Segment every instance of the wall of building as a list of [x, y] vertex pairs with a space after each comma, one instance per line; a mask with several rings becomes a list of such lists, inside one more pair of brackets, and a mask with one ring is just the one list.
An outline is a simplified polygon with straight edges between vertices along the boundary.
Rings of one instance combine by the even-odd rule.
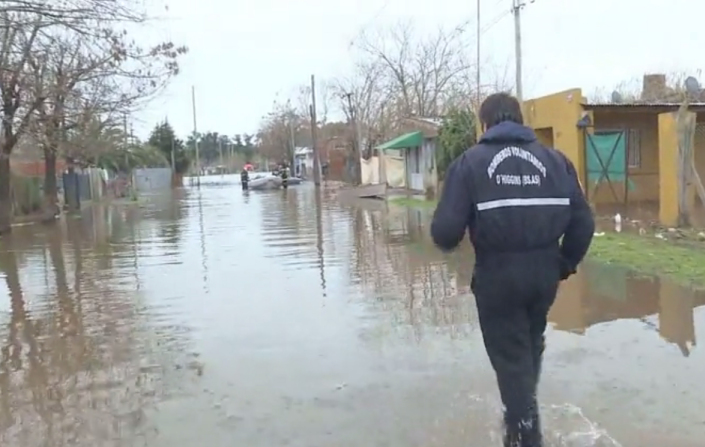
[[[659, 219], [662, 225], [675, 226], [680, 224], [681, 211], [679, 205], [679, 176], [680, 156], [678, 146], [679, 129], [682, 124], [678, 122], [678, 112], [660, 113], [659, 118], [659, 162], [660, 182], [659, 195], [660, 199], [659, 208]], [[698, 114], [694, 112], [688, 112], [686, 116], [695, 128], [694, 148], [692, 161], [699, 173], [702, 169], [703, 161], [703, 136], [697, 127]], [[693, 211], [703, 210], [697, 197], [695, 181], [686, 186], [685, 192], [687, 211], [691, 219], [695, 218]]]
[[437, 138], [425, 138], [422, 149], [422, 166], [424, 177], [423, 176], [424, 186], [424, 192], [434, 197], [437, 195], [438, 185], [438, 177], [436, 161]]
[[583, 133], [577, 126], [578, 121], [582, 118], [584, 111], [582, 106], [583, 100], [582, 91], [578, 89], [571, 89], [546, 96], [526, 101], [523, 105], [523, 111], [526, 124], [534, 129], [538, 130], [537, 135], [542, 142], [551, 144], [557, 149], [563, 152], [572, 161], [581, 177], [581, 182], [585, 183], [584, 172], [584, 140]]
[[[572, 89], [524, 102], [525, 123], [534, 129], [540, 141], [561, 151], [573, 162], [584, 186], [588, 187], [591, 202], [598, 204], [625, 203], [625, 182], [612, 181], [612, 189], [605, 181], [593, 191], [592, 185], [587, 186], [585, 155], [586, 155], [585, 132], [591, 133], [595, 130], [609, 130], [622, 129], [626, 131], [628, 145], [627, 151], [638, 151], [638, 163], [632, 163], [628, 170], [628, 177], [632, 187], [626, 191], [628, 203], [659, 201], [659, 173], [658, 110], [630, 109], [618, 105], [611, 109], [600, 107], [593, 110], [585, 110], [584, 105], [585, 101], [580, 89]], [[578, 128], [577, 123], [585, 115], [589, 116], [593, 125], [585, 130]], [[705, 153], [700, 161], [705, 174]], [[705, 150], [705, 126], [702, 133], [702, 143]], [[628, 160], [634, 161], [634, 157], [627, 153]]]
[[[601, 186], [592, 194], [592, 189], [586, 182], [586, 153], [585, 132], [591, 133], [597, 130], [625, 130], [627, 134], [627, 158], [630, 162], [628, 176], [631, 187], [627, 192], [628, 204], [652, 202], [659, 202], [659, 219], [663, 225], [676, 225], [678, 213], [678, 145], [676, 115], [677, 103], [650, 107], [642, 105], [633, 107], [627, 105], [595, 106], [588, 110], [580, 89], [572, 89], [527, 101], [522, 105], [526, 124], [534, 129], [540, 141], [561, 151], [573, 162], [583, 184], [588, 190], [591, 202], [601, 205], [615, 204], [619, 206], [624, 203], [624, 182], [613, 184], [616, 196], [606, 184]], [[705, 183], [705, 112], [698, 110], [694, 144], [694, 163], [701, 178]], [[593, 125], [585, 131], [577, 126], [578, 121], [585, 116], [589, 117]], [[690, 203], [696, 203], [694, 185], [690, 185], [688, 194]], [[638, 151], [638, 164], [634, 158]]]
[[695, 137], [694, 140], [694, 156], [696, 168], [702, 181], [705, 182], [705, 113], [698, 113], [697, 117]]
[[349, 142], [342, 138], [330, 138], [319, 143], [319, 159], [322, 165], [328, 164], [326, 180], [335, 181], [347, 181], [346, 175], [347, 154], [349, 151]]
[[[43, 177], [46, 171], [45, 162], [43, 159], [30, 160], [17, 157], [17, 158], [11, 156], [11, 166], [12, 172], [18, 175], [36, 177]], [[57, 165], [56, 169], [57, 175], [61, 174], [65, 169], [65, 162], [62, 160], [57, 160]]]
[[[628, 203], [648, 201], [657, 201], [659, 197], [659, 156], [658, 133], [658, 113], [651, 111], [630, 111], [621, 107], [617, 109], [598, 109], [593, 111], [593, 118], [594, 130], [624, 130], [627, 141], [627, 160], [633, 162], [628, 165], [628, 181], [632, 186], [627, 192]], [[597, 188], [590, 198], [591, 202], [598, 203], [608, 203], [615, 202], [615, 196], [605, 180]], [[625, 183], [612, 181], [612, 186], [617, 194], [618, 198], [616, 202], [624, 203]], [[594, 192], [591, 184], [590, 193]], [[636, 152], [630, 155], [630, 151]]]

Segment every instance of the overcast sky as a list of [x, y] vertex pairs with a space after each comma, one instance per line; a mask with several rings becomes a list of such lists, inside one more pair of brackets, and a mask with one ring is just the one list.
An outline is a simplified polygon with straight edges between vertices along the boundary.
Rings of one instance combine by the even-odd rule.
[[[404, 19], [412, 19], [421, 30], [454, 25], [476, 17], [475, 1], [464, 0], [360, 0], [352, 1], [310, 0], [166, 0], [168, 7], [151, 5], [164, 19], [145, 29], [150, 39], [167, 38], [190, 47], [190, 52], [182, 61], [182, 73], [174, 80], [165, 94], [134, 120], [135, 132], [144, 136], [156, 121], [168, 117], [181, 136], [191, 132], [193, 125], [191, 109], [191, 85], [196, 87], [198, 128], [230, 134], [255, 132], [262, 116], [271, 108], [274, 98], [287, 98], [314, 73], [320, 80], [347, 74], [352, 64], [350, 43], [363, 27], [384, 27]], [[702, 55], [705, 42], [705, 34], [697, 32], [705, 12], [705, 3], [691, 0], [536, 0], [523, 10], [524, 87], [526, 98], [574, 87], [582, 87], [586, 95], [600, 88], [608, 90], [621, 82], [637, 79], [645, 72], [686, 72], [696, 75], [705, 62]], [[514, 26], [510, 12], [511, 0], [481, 0], [482, 28], [490, 28], [482, 35], [482, 53], [493, 61], [487, 77], [505, 68], [511, 81], [514, 73]], [[474, 57], [476, 49], [474, 35], [468, 35], [468, 52]]]

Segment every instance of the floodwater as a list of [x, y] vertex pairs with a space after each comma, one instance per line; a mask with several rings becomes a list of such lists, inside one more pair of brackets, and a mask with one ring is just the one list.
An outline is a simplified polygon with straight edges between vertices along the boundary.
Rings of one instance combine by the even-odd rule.
[[[440, 254], [429, 241], [426, 212], [338, 202], [329, 190], [318, 196], [308, 184], [282, 191], [241, 193], [235, 177], [205, 177], [200, 188], [186, 188], [166, 197], [146, 197], [141, 207], [93, 208], [54, 227], [20, 227], [0, 248], [0, 443], [3, 447], [115, 446], [190, 447], [197, 445], [216, 447], [499, 446], [500, 405], [492, 372], [485, 354], [469, 287], [472, 256], [467, 247], [451, 255]], [[590, 265], [563, 286], [553, 312], [540, 397], [548, 446], [702, 447], [705, 350], [696, 343], [705, 333], [705, 296], [661, 280], [637, 278], [622, 270]]]

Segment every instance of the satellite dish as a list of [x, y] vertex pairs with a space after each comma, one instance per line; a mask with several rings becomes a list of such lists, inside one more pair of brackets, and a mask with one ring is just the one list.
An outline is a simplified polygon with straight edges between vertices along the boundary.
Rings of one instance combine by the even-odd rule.
[[685, 87], [687, 93], [692, 94], [699, 94], [701, 90], [701, 87], [699, 82], [695, 77], [691, 76], [687, 77], [684, 83]]
[[623, 102], [623, 97], [621, 93], [617, 91], [613, 91], [611, 95], [611, 99], [612, 103], [619, 104]]

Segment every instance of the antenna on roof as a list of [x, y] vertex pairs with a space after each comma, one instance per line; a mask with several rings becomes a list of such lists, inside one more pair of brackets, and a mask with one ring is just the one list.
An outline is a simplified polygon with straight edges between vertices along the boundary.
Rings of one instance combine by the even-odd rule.
[[615, 90], [615, 91], [612, 92], [611, 97], [611, 102], [617, 104], [621, 104], [623, 101], [623, 97], [621, 93]]

